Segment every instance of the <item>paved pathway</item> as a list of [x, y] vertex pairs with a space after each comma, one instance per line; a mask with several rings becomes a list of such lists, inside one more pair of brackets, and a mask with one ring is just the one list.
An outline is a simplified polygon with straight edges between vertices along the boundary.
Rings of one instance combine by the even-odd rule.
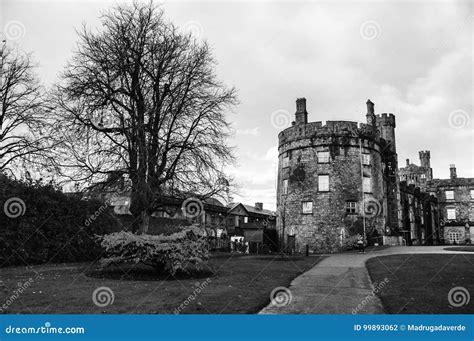
[[394, 246], [376, 252], [363, 254], [355, 253], [344, 253], [331, 255], [316, 265], [311, 269], [293, 280], [289, 288], [293, 298], [289, 305], [281, 307], [270, 304], [259, 313], [262, 314], [352, 314], [353, 310], [366, 299], [367, 304], [357, 311], [358, 314], [375, 314], [384, 312], [381, 302], [373, 293], [374, 288], [365, 265], [366, 260], [374, 257], [395, 254], [437, 253], [458, 254], [463, 252], [442, 250], [447, 246], [412, 246], [408, 247]]

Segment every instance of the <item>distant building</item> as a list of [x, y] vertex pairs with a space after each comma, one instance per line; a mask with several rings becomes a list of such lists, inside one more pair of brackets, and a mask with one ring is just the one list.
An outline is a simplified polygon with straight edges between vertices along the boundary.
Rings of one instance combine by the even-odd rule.
[[432, 180], [433, 173], [430, 164], [430, 151], [419, 151], [420, 162], [420, 166], [410, 163], [410, 159], [406, 159], [406, 167], [399, 168], [399, 175], [400, 181], [405, 181], [409, 185], [414, 185], [423, 189], [426, 189], [426, 185], [428, 181]]
[[400, 187], [401, 221], [403, 227], [400, 232], [403, 238], [403, 242], [407, 245], [436, 245], [441, 243], [443, 239], [439, 221], [439, 216], [438, 201], [436, 197], [429, 194], [420, 187], [417, 187], [415, 183], [407, 184], [407, 181], [400, 181]]
[[455, 165], [453, 163], [450, 167], [450, 179], [433, 179], [427, 183], [427, 189], [432, 195], [437, 197], [439, 203], [440, 219], [442, 227], [442, 238], [445, 244], [458, 244], [471, 243], [474, 236], [474, 178], [458, 178]]

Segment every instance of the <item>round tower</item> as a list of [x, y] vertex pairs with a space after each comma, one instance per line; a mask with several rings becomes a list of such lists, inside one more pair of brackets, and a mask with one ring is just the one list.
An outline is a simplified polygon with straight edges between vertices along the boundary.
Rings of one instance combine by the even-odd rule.
[[[344, 236], [366, 233], [370, 238], [374, 233], [381, 235], [385, 227], [382, 152], [379, 135], [371, 125], [347, 121], [335, 121], [302, 123], [297, 117], [297, 123], [279, 133], [279, 156], [277, 198], [278, 221], [277, 225], [282, 246], [302, 251], [308, 246], [313, 251], [327, 251], [340, 249]], [[302, 111], [297, 109], [297, 115]]]

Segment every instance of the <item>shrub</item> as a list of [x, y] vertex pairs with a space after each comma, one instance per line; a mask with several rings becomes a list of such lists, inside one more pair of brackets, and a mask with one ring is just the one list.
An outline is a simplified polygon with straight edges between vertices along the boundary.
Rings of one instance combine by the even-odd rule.
[[351, 250], [357, 248], [358, 246], [357, 242], [361, 236], [359, 235], [356, 235], [352, 236], [348, 236], [343, 239], [343, 244], [342, 246], [343, 250]]
[[198, 268], [208, 260], [209, 256], [207, 244], [205, 236], [202, 230], [196, 226], [185, 227], [180, 231], [167, 236], [163, 235], [137, 235], [130, 232], [123, 231], [99, 237], [102, 246], [107, 256], [101, 260], [102, 266], [107, 266], [114, 263], [119, 264], [131, 263], [134, 264], [142, 263], [153, 267], [159, 272], [168, 273], [173, 275], [178, 271], [187, 271], [188, 264], [193, 264]]
[[[0, 266], [15, 265], [24, 265], [48, 263], [77, 262], [94, 260], [100, 257], [102, 250], [94, 236], [117, 231], [117, 222], [109, 208], [99, 201], [84, 201], [75, 195], [67, 195], [49, 185], [26, 183], [10, 179], [0, 173]], [[8, 216], [4, 208], [8, 201], [13, 198], [20, 199], [24, 205], [19, 214], [17, 217]], [[98, 215], [94, 214], [100, 211], [102, 213]]]

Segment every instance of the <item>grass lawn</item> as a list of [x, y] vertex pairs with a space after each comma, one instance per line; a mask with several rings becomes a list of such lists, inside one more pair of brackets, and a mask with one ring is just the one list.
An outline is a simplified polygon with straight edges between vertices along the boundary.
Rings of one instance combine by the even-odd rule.
[[460, 246], [448, 247], [444, 248], [444, 250], [453, 251], [461, 251], [474, 252], [474, 245], [466, 245], [464, 246]]
[[[193, 294], [194, 299], [188, 299], [189, 305], [184, 304], [180, 313], [210, 313], [214, 314], [245, 313], [255, 313], [269, 303], [269, 295], [274, 288], [280, 286], [288, 286], [293, 278], [308, 270], [320, 261], [324, 257], [294, 257], [283, 259], [279, 256], [247, 255], [221, 255], [212, 256], [207, 266], [207, 271], [193, 278], [185, 277], [165, 278], [155, 275], [146, 267], [123, 267], [110, 272], [96, 272], [94, 264], [72, 264], [48, 265], [29, 267], [13, 267], [0, 269], [0, 306], [9, 299], [20, 286], [32, 278], [32, 283], [8, 306], [4, 313], [144, 313], [171, 314]], [[109, 287], [114, 293], [114, 304], [102, 308], [95, 305], [91, 299], [95, 289], [102, 286]]]
[[[474, 255], [458, 254], [404, 254], [378, 257], [369, 259], [366, 264], [373, 282], [381, 283], [386, 277], [390, 281], [378, 294], [384, 306], [386, 313], [397, 314], [457, 314], [474, 313]], [[451, 306], [448, 300], [448, 294], [451, 289], [458, 286], [466, 288], [470, 294], [470, 302], [460, 307]]]

